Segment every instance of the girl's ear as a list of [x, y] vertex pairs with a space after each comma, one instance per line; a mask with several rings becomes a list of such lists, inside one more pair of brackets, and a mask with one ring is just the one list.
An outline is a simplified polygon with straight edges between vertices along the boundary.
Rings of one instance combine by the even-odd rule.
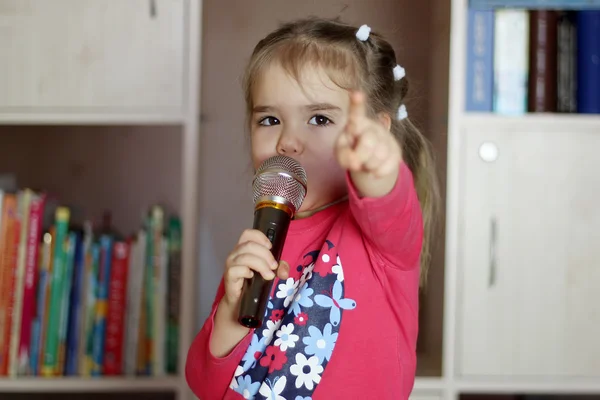
[[390, 116], [389, 114], [384, 112], [380, 112], [379, 114], [378, 112], [378, 118], [381, 124], [382, 123], [383, 124], [385, 128], [389, 131], [391, 130], [391, 125], [392, 121]]

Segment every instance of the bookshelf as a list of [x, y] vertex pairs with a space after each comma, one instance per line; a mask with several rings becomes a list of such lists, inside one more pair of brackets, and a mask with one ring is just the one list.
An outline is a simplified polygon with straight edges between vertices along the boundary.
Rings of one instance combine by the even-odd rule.
[[[600, 194], [597, 173], [600, 164], [594, 153], [600, 144], [600, 114], [583, 114], [560, 112], [520, 112], [511, 114], [494, 111], [468, 111], [468, 40], [469, 0], [452, 0], [450, 39], [449, 116], [447, 152], [443, 338], [442, 369], [439, 381], [439, 399], [453, 400], [475, 395], [479, 399], [551, 398], [546, 396], [561, 395], [575, 399], [582, 395], [600, 394], [600, 367], [589, 356], [599, 352], [597, 336], [600, 332], [600, 324], [592, 316], [598, 313], [598, 298], [588, 287], [600, 285], [600, 276], [597, 272], [600, 255], [592, 239], [600, 221], [600, 214], [591, 207]], [[510, 3], [517, 8], [547, 8], [549, 4], [566, 3], [540, 0], [535, 7], [524, 7], [535, 2], [517, 1], [474, 0], [480, 9]], [[598, 9], [600, 4], [572, 1], [570, 9]]]
[[0, 8], [0, 47], [7, 56], [0, 75], [0, 175], [15, 177], [17, 189], [32, 188], [51, 191], [59, 202], [73, 207], [71, 215], [91, 217], [96, 223], [104, 210], [111, 210], [113, 227], [126, 236], [142, 227], [142, 213], [157, 203], [182, 221], [182, 242], [179, 292], [179, 322], [177, 372], [152, 375], [84, 376], [0, 376], [0, 397], [55, 395], [73, 396], [122, 394], [165, 393], [178, 400], [193, 399], [184, 377], [185, 356], [197, 329], [196, 293], [199, 150], [200, 140], [199, 119], [200, 59], [202, 2], [198, 0], [133, 0], [125, 2], [110, 0], [57, 0], [53, 2], [6, 0]]

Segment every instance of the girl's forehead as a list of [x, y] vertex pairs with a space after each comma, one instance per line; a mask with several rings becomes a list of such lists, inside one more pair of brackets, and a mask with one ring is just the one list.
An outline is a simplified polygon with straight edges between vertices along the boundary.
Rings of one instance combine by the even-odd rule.
[[291, 71], [282, 66], [281, 63], [274, 62], [263, 68], [256, 80], [256, 84], [254, 88], [253, 98], [268, 96], [271, 94], [292, 95], [292, 92], [302, 92], [308, 97], [320, 96], [333, 97], [348, 96], [348, 90], [337, 83], [335, 75], [330, 70], [318, 65], [307, 63], [303, 65], [295, 71]]

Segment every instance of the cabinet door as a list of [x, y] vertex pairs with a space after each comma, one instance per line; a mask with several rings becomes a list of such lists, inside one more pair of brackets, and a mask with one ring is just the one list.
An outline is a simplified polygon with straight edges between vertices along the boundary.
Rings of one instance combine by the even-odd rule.
[[600, 377], [600, 208], [600, 126], [597, 122], [573, 129], [569, 123], [559, 123], [521, 124], [473, 124], [463, 131], [461, 177], [461, 205], [459, 249], [459, 276], [458, 371], [464, 376], [493, 376]]
[[3, 51], [0, 66], [0, 111], [38, 110], [43, 111], [70, 111], [74, 109], [84, 111], [150, 111], [158, 109], [181, 107], [182, 99], [184, 40], [184, 0], [2, 0], [0, 7], [0, 47]]

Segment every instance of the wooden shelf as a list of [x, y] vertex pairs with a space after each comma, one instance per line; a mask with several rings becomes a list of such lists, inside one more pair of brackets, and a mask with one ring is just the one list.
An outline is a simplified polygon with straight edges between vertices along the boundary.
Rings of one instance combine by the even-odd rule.
[[25, 393], [54, 392], [130, 392], [153, 391], [161, 390], [164, 391], [178, 391], [181, 387], [181, 378], [177, 376], [169, 376], [165, 377], [99, 377], [95, 378], [69, 377], [44, 378], [40, 377], [6, 378], [0, 378], [0, 393], [16, 392]]
[[575, 132], [586, 131], [593, 129], [600, 132], [600, 115], [592, 114], [569, 114], [547, 113], [534, 113], [515, 116], [503, 115], [488, 113], [465, 113], [461, 120], [461, 125], [484, 125], [488, 126], [493, 125], [494, 129], [512, 129], [517, 128], [521, 130], [548, 130], [571, 131]]
[[149, 111], [145, 110], [137, 112], [131, 111], [125, 113], [117, 110], [93, 110], [39, 110], [35, 111], [21, 110], [0, 110], [0, 124], [5, 125], [86, 125], [90, 124], [97, 125], [177, 125], [184, 123], [185, 117], [180, 110], [161, 110]]

